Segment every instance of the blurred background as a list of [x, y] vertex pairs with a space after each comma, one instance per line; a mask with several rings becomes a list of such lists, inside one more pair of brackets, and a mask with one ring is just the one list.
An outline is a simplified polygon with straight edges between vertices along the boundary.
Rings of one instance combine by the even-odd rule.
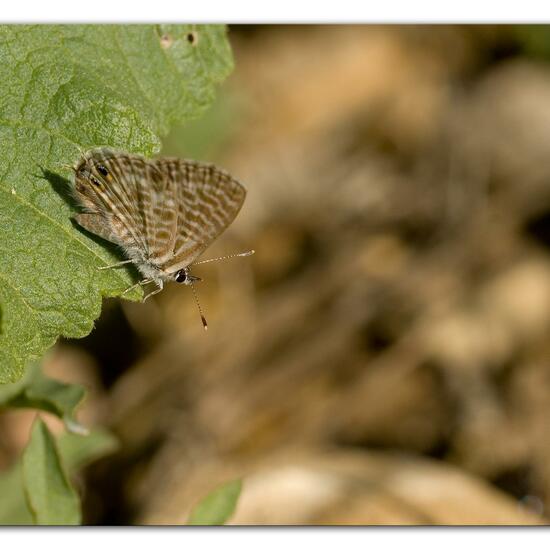
[[[248, 199], [232, 227], [204, 254], [206, 258], [255, 248], [256, 255], [197, 267], [193, 272], [204, 279], [197, 288], [210, 329], [204, 333], [190, 290], [174, 284], [143, 304], [108, 299], [92, 334], [83, 340], [61, 341], [45, 361], [48, 374], [84, 384], [91, 390], [80, 417], [83, 424], [108, 426], [122, 442], [118, 452], [90, 466], [79, 479], [88, 524], [183, 524], [192, 504], [223, 482], [241, 476], [245, 484], [232, 524], [547, 524], [550, 517], [550, 26], [230, 26], [235, 68], [206, 117], [171, 132], [162, 154], [209, 160], [227, 169], [248, 187]], [[2, 414], [2, 462], [18, 455], [25, 444], [33, 412]]]

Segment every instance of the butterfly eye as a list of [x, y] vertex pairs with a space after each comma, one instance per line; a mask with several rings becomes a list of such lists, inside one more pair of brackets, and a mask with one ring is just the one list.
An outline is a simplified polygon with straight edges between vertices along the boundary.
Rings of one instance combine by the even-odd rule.
[[97, 164], [97, 169], [100, 174], [105, 177], [108, 176], [109, 173], [107, 169], [103, 165], [99, 164], [98, 166]]
[[179, 283], [184, 283], [187, 279], [187, 273], [182, 269], [175, 274], [174, 280]]

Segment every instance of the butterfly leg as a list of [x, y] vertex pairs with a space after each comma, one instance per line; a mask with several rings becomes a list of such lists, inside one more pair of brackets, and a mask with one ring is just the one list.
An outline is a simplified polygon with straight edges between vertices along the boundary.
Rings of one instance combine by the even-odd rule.
[[127, 264], [132, 262], [134, 260], [126, 260], [110, 265], [106, 266], [102, 266], [97, 269], [99, 270], [105, 270], [119, 267]]
[[[163, 281], [161, 280], [158, 282], [155, 281], [158, 286], [157, 289], [148, 294], [144, 297], [143, 302], [144, 302], [150, 297], [162, 291], [163, 289]], [[151, 280], [148, 281], [151, 282]]]
[[121, 295], [122, 296], [124, 295], [135, 288], [139, 286], [142, 286], [151, 282], [153, 281], [150, 279], [145, 279], [143, 280], [138, 282], [124, 290]]

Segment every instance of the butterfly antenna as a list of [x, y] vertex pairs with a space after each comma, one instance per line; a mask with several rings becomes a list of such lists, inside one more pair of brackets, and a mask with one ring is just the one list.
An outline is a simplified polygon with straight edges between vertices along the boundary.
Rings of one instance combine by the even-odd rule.
[[232, 254], [220, 257], [204, 260], [197, 262], [196, 262], [191, 265], [198, 265], [218, 261], [230, 259], [236, 257], [244, 257], [253, 255], [255, 252], [255, 250], [251, 250], [244, 252], [240, 253]]
[[203, 314], [202, 309], [199, 302], [197, 293], [194, 285], [191, 281], [190, 285], [194, 298], [196, 304], [200, 315], [204, 330], [208, 330], [208, 325], [206, 319]]

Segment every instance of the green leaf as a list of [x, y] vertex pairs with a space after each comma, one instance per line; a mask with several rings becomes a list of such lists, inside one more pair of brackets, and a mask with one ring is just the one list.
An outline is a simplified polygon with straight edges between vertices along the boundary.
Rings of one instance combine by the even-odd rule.
[[94, 461], [99, 459], [116, 451], [119, 447], [118, 441], [111, 433], [104, 429], [96, 428], [86, 436], [70, 433], [66, 433], [62, 434], [58, 441], [58, 448], [64, 463], [69, 472], [74, 472]]
[[188, 525], [221, 525], [227, 522], [234, 512], [241, 491], [242, 485], [241, 480], [235, 480], [225, 484], [213, 491], [200, 502], [191, 512]]
[[0, 407], [9, 407], [32, 408], [43, 410], [54, 414], [65, 421], [66, 427], [71, 431], [84, 434], [86, 430], [75, 421], [75, 410], [84, 398], [85, 390], [81, 385], [65, 383], [45, 376], [37, 363], [28, 368], [23, 378], [17, 382], [0, 386]]
[[527, 55], [537, 58], [541, 58], [547, 61], [550, 57], [550, 26], [546, 25], [516, 25], [511, 28], [513, 37], [515, 36], [519, 46]]
[[28, 507], [23, 490], [21, 464], [17, 462], [9, 471], [3, 472], [0, 476], [0, 525], [29, 525], [34, 524], [33, 517]]
[[163, 140], [163, 153], [167, 156], [180, 156], [184, 158], [191, 158], [199, 160], [208, 161], [215, 157], [233, 135], [235, 130], [238, 125], [239, 113], [242, 109], [236, 99], [226, 93], [217, 97], [213, 104], [200, 119], [191, 121], [183, 125], [176, 125], [172, 127], [169, 133]]
[[80, 501], [78, 496], [68, 480], [62, 465], [55, 441], [46, 426], [41, 419], [37, 417], [32, 428], [30, 441], [23, 454], [22, 461], [22, 466], [25, 494], [29, 508], [36, 524], [43, 525], [77, 525], [81, 523]]
[[[94, 429], [85, 437], [69, 433], [65, 433], [60, 436], [57, 443], [62, 462], [71, 476], [78, 470], [90, 463], [117, 450], [118, 443], [115, 437], [104, 429]], [[0, 475], [0, 525], [29, 525], [35, 523], [27, 504], [23, 487], [23, 481], [21, 463], [19, 462], [8, 471]]]
[[[151, 155], [159, 150], [160, 139], [174, 122], [184, 122], [201, 114], [212, 102], [216, 84], [222, 81], [233, 68], [224, 26], [172, 25], [15, 25], [0, 27], [0, 257], [0, 384], [20, 379], [29, 360], [42, 356], [59, 336], [81, 337], [90, 332], [101, 308], [101, 296], [117, 296], [134, 281], [135, 273], [130, 269], [98, 271], [97, 267], [116, 262], [121, 256], [115, 248], [77, 228], [70, 219], [75, 209], [67, 191], [71, 171], [63, 165], [75, 163], [82, 149], [105, 145], [127, 151]], [[143, 294], [137, 290], [127, 298], [137, 299]]]

